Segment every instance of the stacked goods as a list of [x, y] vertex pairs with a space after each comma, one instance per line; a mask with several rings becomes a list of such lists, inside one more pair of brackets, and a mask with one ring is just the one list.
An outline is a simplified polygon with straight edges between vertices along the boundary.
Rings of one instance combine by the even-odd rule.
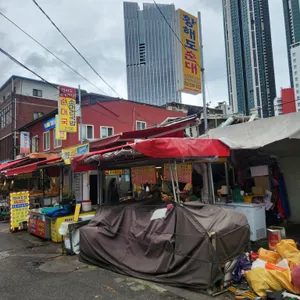
[[275, 246], [276, 252], [267, 250], [261, 248], [258, 253], [259, 257], [253, 264], [251, 270], [245, 272], [244, 274], [247, 280], [255, 292], [261, 297], [265, 297], [268, 290], [276, 291], [287, 290], [293, 293], [300, 293], [300, 252], [297, 248], [296, 244], [294, 240], [283, 240]]

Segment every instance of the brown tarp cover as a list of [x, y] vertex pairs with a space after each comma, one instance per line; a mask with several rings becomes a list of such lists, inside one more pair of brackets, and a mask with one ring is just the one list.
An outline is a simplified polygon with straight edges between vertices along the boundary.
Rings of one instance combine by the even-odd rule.
[[[237, 256], [247, 248], [250, 234], [249, 227], [246, 217], [239, 213], [211, 205], [204, 205], [198, 202], [193, 202], [182, 205], [174, 204], [164, 219], [150, 220], [155, 210], [166, 207], [167, 203], [150, 200], [141, 202], [128, 202], [115, 205], [102, 205], [95, 216], [88, 225], [80, 229], [80, 257], [81, 261], [99, 266], [126, 275], [170, 285], [204, 289], [211, 287], [224, 277], [221, 271], [222, 264]], [[216, 250], [213, 246], [213, 233], [215, 233], [215, 240]]]

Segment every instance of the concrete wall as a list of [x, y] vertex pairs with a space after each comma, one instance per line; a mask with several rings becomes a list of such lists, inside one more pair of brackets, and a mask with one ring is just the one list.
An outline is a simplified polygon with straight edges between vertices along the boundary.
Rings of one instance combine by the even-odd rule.
[[287, 190], [289, 203], [291, 212], [291, 216], [289, 219], [291, 222], [300, 224], [300, 155], [292, 157], [293, 156], [280, 158], [280, 166], [283, 173]]
[[59, 96], [58, 91], [57, 89], [45, 83], [39, 82], [35, 82], [27, 80], [23, 80], [21, 84], [21, 89], [20, 94], [33, 97], [33, 89], [43, 90], [42, 91], [42, 98], [54, 100], [58, 101]]

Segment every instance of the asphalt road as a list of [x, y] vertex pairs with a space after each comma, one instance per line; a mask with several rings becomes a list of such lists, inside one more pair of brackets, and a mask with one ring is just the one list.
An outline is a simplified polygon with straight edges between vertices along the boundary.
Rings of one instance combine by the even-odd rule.
[[138, 299], [149, 300], [166, 300], [170, 299], [179, 300], [211, 300], [209, 296], [184, 290], [159, 285], [110, 272], [96, 267], [83, 264], [78, 261], [78, 257], [74, 256], [62, 256], [60, 246], [49, 242], [44, 242], [30, 235], [26, 232], [14, 233], [9, 233], [7, 224], [0, 223], [0, 300], [52, 300], [56, 299], [73, 300], [99, 299], [107, 300], [111, 299], [130, 300]]

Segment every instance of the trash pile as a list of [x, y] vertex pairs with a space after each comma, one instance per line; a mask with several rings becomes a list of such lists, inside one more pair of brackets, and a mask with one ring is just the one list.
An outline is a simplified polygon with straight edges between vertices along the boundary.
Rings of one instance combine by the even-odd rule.
[[[236, 288], [231, 288], [235, 286], [234, 284], [227, 289], [237, 295], [237, 288], [248, 283], [254, 292], [260, 297], [269, 297], [269, 292], [277, 292], [286, 291], [295, 294], [300, 294], [300, 253], [294, 240], [287, 240], [281, 240], [275, 247], [274, 251], [261, 248], [259, 249], [258, 253], [252, 253], [243, 255], [237, 260], [235, 268], [232, 274], [234, 282], [239, 282]], [[285, 295], [281, 294], [277, 299], [283, 299]], [[248, 298], [250, 298], [248, 290]]]

